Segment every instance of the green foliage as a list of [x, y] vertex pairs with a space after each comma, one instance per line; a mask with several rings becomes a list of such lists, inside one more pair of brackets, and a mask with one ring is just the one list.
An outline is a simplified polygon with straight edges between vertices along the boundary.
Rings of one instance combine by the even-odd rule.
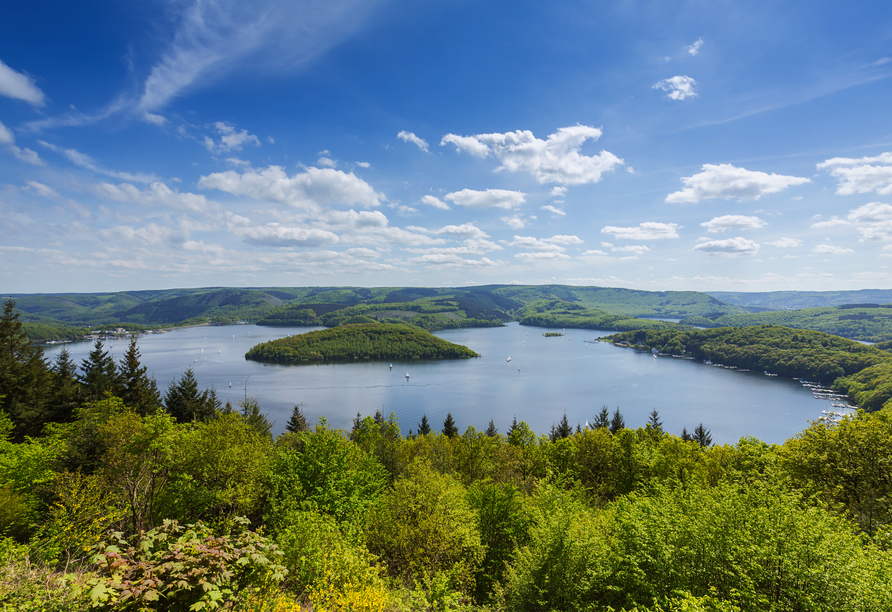
[[586, 307], [578, 303], [553, 299], [537, 301], [527, 305], [517, 313], [521, 325], [527, 325], [551, 328], [564, 327], [621, 331], [645, 329], [656, 330], [687, 328], [670, 322], [647, 319], [638, 319], [623, 315], [608, 313], [602, 310]]
[[121, 384], [121, 397], [126, 405], [142, 415], [151, 413], [161, 406], [161, 398], [154, 378], [150, 378], [147, 373], [147, 368], [140, 363], [140, 354], [135, 336], [131, 336], [128, 348], [120, 364], [119, 373]]
[[195, 421], [206, 421], [213, 417], [216, 411], [220, 409], [220, 403], [212, 387], [200, 393], [193, 369], [189, 367], [184, 373], [179, 382], [171, 381], [164, 398], [164, 405], [167, 411], [180, 423]]
[[259, 344], [246, 353], [246, 359], [266, 362], [300, 364], [339, 361], [408, 359], [424, 358], [429, 359], [478, 357], [476, 353], [467, 348], [438, 338], [423, 330], [411, 326], [373, 323], [345, 325], [331, 329], [321, 330]]
[[759, 325], [779, 325], [791, 328], [813, 330], [861, 341], [878, 342], [892, 339], [892, 304], [851, 304], [844, 306], [830, 306], [793, 310], [779, 309], [775, 311], [746, 314], [727, 314], [715, 317], [698, 316], [684, 319], [681, 323], [702, 327], [745, 327]]
[[216, 536], [202, 523], [182, 527], [174, 521], [166, 521], [162, 526], [135, 537], [130, 541], [120, 539], [116, 542], [99, 546], [97, 554], [93, 558], [94, 570], [83, 582], [76, 585], [76, 594], [88, 601], [92, 610], [128, 610], [163, 609], [171, 612], [232, 609], [241, 591], [252, 587], [261, 588], [270, 580], [281, 581], [286, 571], [280, 563], [282, 552], [265, 538], [247, 529], [248, 520], [237, 521], [237, 527], [231, 535]]
[[389, 574], [409, 586], [441, 572], [447, 575], [454, 589], [467, 592], [474, 588], [473, 577], [486, 551], [481, 542], [477, 516], [468, 502], [465, 488], [451, 477], [434, 472], [424, 462], [415, 462], [405, 475], [398, 479], [369, 515], [366, 531], [366, 542], [370, 551], [379, 556], [386, 565]]
[[287, 523], [287, 516], [294, 511], [314, 511], [333, 517], [344, 531], [352, 534], [360, 528], [368, 507], [375, 502], [388, 481], [387, 473], [381, 464], [372, 456], [334, 430], [327, 428], [323, 419], [314, 432], [305, 431], [298, 434], [288, 434], [281, 439], [273, 454], [269, 474], [268, 504], [266, 512], [266, 522], [275, 533], [281, 531]]
[[119, 395], [121, 387], [121, 380], [114, 360], [104, 348], [104, 344], [101, 339], [95, 339], [93, 350], [89, 353], [88, 357], [82, 360], [81, 366], [82, 372], [80, 380], [84, 387], [88, 399], [94, 401], [99, 400], [107, 394]]

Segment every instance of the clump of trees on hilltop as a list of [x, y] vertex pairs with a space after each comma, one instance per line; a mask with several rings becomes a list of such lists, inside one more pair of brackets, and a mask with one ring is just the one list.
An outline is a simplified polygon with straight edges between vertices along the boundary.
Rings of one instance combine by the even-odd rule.
[[462, 425], [449, 413], [440, 427], [425, 417], [405, 436], [395, 415], [358, 415], [348, 431], [332, 429], [323, 418], [311, 424], [296, 403], [285, 433], [273, 438], [257, 401], [247, 396], [239, 409], [220, 405], [212, 390], [200, 390], [188, 371], [162, 395], [139, 363], [136, 343], [120, 364], [109, 360], [100, 342], [80, 366], [63, 357], [50, 365], [22, 333], [13, 310], [8, 307], [0, 323], [0, 596], [4, 609], [30, 611], [126, 610], [369, 611], [577, 610], [674, 611], [884, 611], [892, 600], [892, 414], [887, 410], [847, 418], [838, 424], [817, 422], [781, 446], [743, 437], [736, 445], [713, 445], [703, 424], [683, 438], [664, 431], [656, 409], [642, 427], [625, 421], [618, 408], [595, 410], [587, 425], [572, 426], [565, 413], [545, 436], [515, 418], [503, 435], [492, 420], [484, 433]]

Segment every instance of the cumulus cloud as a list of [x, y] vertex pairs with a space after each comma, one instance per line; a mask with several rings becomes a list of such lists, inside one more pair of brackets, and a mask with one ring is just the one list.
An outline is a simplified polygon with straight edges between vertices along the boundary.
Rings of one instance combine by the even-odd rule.
[[693, 250], [703, 252], [709, 255], [733, 256], [754, 255], [758, 253], [760, 246], [756, 243], [750, 240], [740, 237], [726, 239], [705, 241], [695, 246]]
[[696, 82], [693, 78], [686, 76], [675, 76], [670, 78], [662, 80], [654, 84], [652, 88], [668, 92], [667, 97], [673, 100], [684, 100], [688, 98], [695, 97], [697, 94], [695, 90]]
[[45, 95], [35, 84], [33, 79], [26, 75], [16, 71], [0, 60], [0, 94], [9, 98], [22, 100], [36, 106], [45, 106]]
[[309, 167], [304, 172], [289, 176], [281, 166], [270, 166], [261, 170], [252, 169], [241, 174], [232, 170], [220, 173], [215, 173], [199, 178], [198, 187], [205, 189], [215, 189], [237, 195], [277, 202], [303, 210], [315, 210], [324, 206], [359, 206], [363, 208], [379, 207], [384, 196], [375, 192], [369, 184], [353, 174], [334, 169]]
[[684, 51], [693, 56], [697, 56], [703, 44], [703, 38], [699, 38], [691, 45], [684, 47]]
[[850, 211], [847, 217], [848, 220], [854, 222], [868, 222], [883, 221], [892, 219], [892, 205], [876, 202], [872, 202]]
[[446, 203], [440, 200], [434, 196], [426, 195], [421, 198], [420, 203], [444, 210], [449, 210], [450, 208]]
[[246, 129], [238, 130], [228, 122], [214, 122], [213, 129], [219, 134], [219, 140], [215, 141], [210, 137], [204, 137], [203, 144], [210, 153], [218, 154], [233, 151], [239, 151], [246, 145], [260, 146], [260, 141], [257, 136], [249, 133]]
[[587, 156], [580, 153], [580, 149], [587, 140], [598, 140], [603, 133], [600, 129], [588, 126], [578, 125], [560, 129], [543, 140], [536, 138], [530, 130], [522, 131], [464, 136], [448, 134], [441, 139], [441, 146], [452, 144], [460, 149], [482, 158], [492, 155], [502, 163], [495, 171], [526, 172], [534, 176], [539, 183], [557, 183], [568, 185], [596, 183], [600, 181], [604, 172], [613, 171], [615, 167], [623, 164], [623, 160], [608, 151], [602, 151], [597, 155]]
[[203, 195], [188, 193], [182, 193], [160, 182], [155, 182], [143, 189], [127, 183], [115, 185], [108, 183], [100, 183], [93, 186], [92, 190], [95, 194], [121, 202], [130, 202], [142, 205], [161, 205], [180, 210], [189, 210], [199, 212], [207, 210], [209, 201]]
[[515, 258], [525, 261], [548, 260], [570, 260], [569, 256], [563, 253], [555, 252], [524, 252], [515, 254]]
[[323, 156], [317, 160], [316, 164], [317, 166], [333, 168], [337, 166], [337, 162], [330, 158]]
[[626, 227], [606, 226], [602, 228], [601, 233], [614, 235], [616, 239], [637, 240], [647, 240], [677, 238], [679, 237], [677, 230], [683, 226], [673, 223], [644, 222], [635, 227]]
[[765, 243], [779, 248], [786, 248], [797, 247], [802, 246], [803, 242], [801, 240], [797, 239], [783, 237], [777, 240]]
[[[515, 235], [513, 241], [508, 243], [508, 246], [518, 247], [524, 249], [528, 252], [525, 257], [529, 259], [553, 258], [559, 254], [561, 259], [568, 259], [569, 257], [563, 254], [567, 249], [561, 245], [574, 244], [579, 244], [584, 242], [576, 236], [558, 235], [543, 239], [527, 236], [519, 236]], [[523, 253], [514, 256], [523, 259]], [[548, 255], [546, 258], [542, 255]]]
[[581, 244], [585, 241], [574, 235], [555, 235], [548, 239], [545, 239], [549, 242], [556, 244]]
[[351, 209], [346, 211], [330, 210], [321, 214], [322, 220], [331, 226], [343, 230], [359, 230], [371, 228], [383, 228], [388, 226], [388, 220], [386, 216], [379, 211], [356, 211]]
[[819, 221], [810, 225], [810, 228], [815, 229], [822, 229], [842, 225], [850, 225], [850, 222], [844, 219], [839, 218], [834, 215], [829, 220], [823, 221]]
[[892, 220], [880, 221], [871, 223], [866, 226], [857, 228], [857, 230], [861, 236], [860, 241], [870, 240], [875, 241], [888, 241], [892, 240]]
[[637, 256], [649, 251], [650, 250], [647, 246], [643, 245], [629, 245], [631, 246], [613, 247], [612, 250], [614, 252], [627, 252], [635, 254]]
[[555, 197], [563, 197], [568, 191], [567, 187], [561, 186], [556, 186], [551, 189], [550, 196]]
[[587, 255], [595, 255], [604, 256], [608, 255], [605, 251], [598, 249], [594, 250], [589, 250], [585, 251], [582, 255], [586, 256]]
[[0, 144], [10, 145], [14, 144], [15, 140], [13, 133], [0, 121]]
[[708, 233], [719, 233], [724, 232], [730, 229], [737, 230], [741, 230], [758, 229], [768, 224], [766, 222], [754, 216], [732, 215], [723, 215], [699, 224], [706, 228]]
[[490, 267], [498, 265], [498, 263], [485, 257], [478, 260], [468, 259], [455, 254], [441, 253], [430, 253], [417, 257], [409, 258], [409, 263], [415, 263], [448, 267]]
[[510, 216], [501, 217], [500, 220], [513, 229], [517, 230], [522, 229], [529, 225], [529, 221], [525, 219], [520, 215], [515, 215], [508, 217]]
[[829, 245], [822, 244], [814, 247], [813, 252], [821, 254], [839, 255], [851, 253], [855, 252], [851, 249]]
[[248, 228], [243, 231], [242, 237], [245, 242], [256, 245], [280, 247], [316, 247], [339, 242], [339, 236], [333, 232], [317, 229], [311, 229], [285, 226], [278, 223], [269, 223], [262, 226]]
[[148, 183], [158, 180], [154, 175], [148, 174], [121, 172], [110, 170], [102, 167], [91, 157], [74, 149], [65, 149], [41, 140], [37, 141], [43, 146], [65, 157], [73, 164], [96, 173], [118, 179], [128, 181], [144, 183]]
[[515, 208], [524, 203], [526, 194], [522, 192], [497, 189], [488, 189], [484, 191], [479, 191], [468, 189], [463, 190], [447, 194], [444, 198], [456, 204], [478, 210], [495, 207], [495, 208], [510, 209]]
[[892, 152], [886, 152], [877, 156], [858, 158], [832, 158], [816, 165], [818, 169], [830, 170], [830, 174], [838, 179], [838, 187], [835, 193], [839, 195], [850, 195], [858, 193], [868, 193], [874, 191], [882, 196], [892, 193]]
[[472, 223], [465, 223], [461, 225], [448, 225], [433, 232], [436, 235], [440, 235], [451, 236], [459, 238], [474, 238], [481, 239], [490, 237], [485, 232], [477, 227]]
[[705, 199], [721, 199], [757, 200], [766, 195], [779, 192], [789, 187], [811, 182], [808, 178], [772, 174], [756, 171], [751, 171], [728, 164], [715, 165], [704, 164], [700, 173], [680, 179], [687, 187], [680, 191], [669, 194], [664, 201], [668, 203], [697, 203]]
[[557, 217], [561, 217], [567, 215], [563, 210], [552, 205], [544, 205], [539, 208], [542, 210], [552, 213], [553, 216]]
[[429, 153], [429, 146], [427, 142], [414, 134], [414, 133], [406, 131], [400, 131], [397, 136], [397, 137], [405, 142], [414, 144], [421, 150]]

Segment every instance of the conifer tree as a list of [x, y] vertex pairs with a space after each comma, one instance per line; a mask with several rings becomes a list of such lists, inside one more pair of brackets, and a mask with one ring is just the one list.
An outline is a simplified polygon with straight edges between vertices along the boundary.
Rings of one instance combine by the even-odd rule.
[[309, 430], [309, 425], [303, 413], [300, 405], [294, 405], [291, 416], [286, 426], [286, 431], [293, 433], [298, 433]]
[[498, 430], [494, 424], [494, 420], [490, 420], [486, 430], [485, 431], [485, 435], [491, 437], [496, 437], [498, 434]]
[[131, 336], [128, 348], [120, 363], [119, 370], [119, 378], [121, 382], [121, 397], [125, 405], [133, 409], [139, 414], [143, 416], [154, 413], [161, 403], [161, 399], [155, 379], [147, 376], [147, 368], [140, 363], [140, 353], [135, 336]]
[[0, 319], [0, 405], [9, 415], [16, 427], [16, 439], [21, 440], [24, 435], [35, 435], [39, 433], [46, 418], [52, 383], [52, 371], [44, 359], [42, 350], [31, 342], [24, 330], [13, 300], [9, 299], [5, 302], [3, 315]]
[[681, 435], [681, 439], [684, 441], [693, 441], [694, 437], [687, 431], [686, 427], [683, 427], [683, 430]]
[[704, 427], [702, 421], [695, 429], [692, 438], [693, 440], [698, 442], [702, 448], [709, 447], [712, 443], [712, 439], [710, 431]]
[[450, 438], [454, 438], [459, 434], [458, 430], [450, 411], [444, 421], [442, 432], [444, 435]]
[[199, 392], [193, 369], [189, 367], [178, 382], [172, 380], [163, 399], [165, 408], [178, 422], [205, 421], [211, 419], [220, 406], [214, 389]]
[[591, 428], [596, 430], [602, 428], [609, 428], [610, 424], [610, 419], [609, 410], [606, 405], [601, 407], [601, 411], [594, 417], [591, 426]]
[[653, 409], [650, 414], [646, 427], [653, 430], [663, 433], [663, 425], [661, 420], [660, 420], [658, 411], [655, 409]]
[[54, 378], [52, 387], [51, 408], [48, 415], [50, 421], [59, 422], [71, 422], [74, 418], [74, 410], [80, 404], [81, 388], [77, 378], [77, 365], [71, 357], [68, 347], [63, 347], [54, 360], [52, 367]]
[[617, 407], [614, 412], [611, 420], [609, 429], [612, 434], [616, 434], [621, 430], [625, 428], [624, 418], [622, 416], [618, 407]]
[[518, 424], [515, 414], [512, 423], [506, 435], [510, 438], [515, 429], [517, 428]]
[[555, 425], [553, 424], [551, 429], [550, 438], [552, 442], [569, 437], [572, 433], [572, 428], [565, 412], [559, 424]]
[[267, 416], [260, 411], [260, 406], [259, 402], [256, 398], [245, 395], [245, 398], [238, 403], [241, 408], [241, 415], [245, 422], [263, 436], [270, 436], [273, 425], [268, 419]]
[[96, 338], [93, 349], [81, 363], [82, 373], [79, 380], [85, 387], [86, 396], [88, 401], [97, 401], [101, 399], [108, 393], [115, 395], [120, 395], [120, 381], [116, 364], [114, 360], [105, 348], [102, 340]]
[[417, 434], [420, 435], [429, 435], [431, 432], [431, 430], [427, 416], [424, 414], [421, 421], [418, 425]]

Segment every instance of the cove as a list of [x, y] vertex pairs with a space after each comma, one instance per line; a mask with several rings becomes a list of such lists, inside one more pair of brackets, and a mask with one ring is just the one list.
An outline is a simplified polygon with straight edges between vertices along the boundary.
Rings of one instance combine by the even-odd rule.
[[[537, 434], [545, 434], [566, 413], [571, 423], [585, 425], [605, 404], [612, 411], [619, 406], [627, 427], [643, 427], [651, 410], [658, 409], [666, 431], [680, 436], [683, 426], [690, 431], [701, 421], [711, 431], [714, 443], [736, 443], [743, 435], [778, 444], [802, 430], [832, 407], [791, 379], [707, 366], [699, 362], [652, 355], [603, 342], [585, 343], [612, 332], [595, 330], [565, 329], [562, 337], [543, 337], [543, 333], [554, 330], [510, 323], [506, 327], [445, 330], [436, 335], [482, 354], [479, 359], [394, 362], [392, 371], [386, 362], [289, 366], [245, 361], [244, 354], [257, 343], [321, 328], [291, 328], [244, 325], [188, 328], [140, 337], [141, 362], [156, 379], [161, 393], [191, 365], [201, 388], [215, 386], [219, 399], [236, 403], [247, 394], [259, 399], [262, 410], [275, 422], [273, 433], [283, 432], [293, 405], [300, 404], [311, 422], [322, 415], [332, 427], [349, 429], [357, 412], [365, 415], [395, 413], [404, 435], [415, 428], [425, 413], [434, 429], [439, 430], [447, 413], [451, 412], [461, 432], [470, 425], [483, 431], [492, 418], [501, 433], [506, 433], [514, 417], [527, 422]], [[76, 364], [86, 357], [93, 344], [84, 342], [67, 345]], [[117, 362], [127, 348], [127, 340], [108, 340], [105, 345]], [[47, 347], [46, 357], [52, 359], [61, 347]]]

